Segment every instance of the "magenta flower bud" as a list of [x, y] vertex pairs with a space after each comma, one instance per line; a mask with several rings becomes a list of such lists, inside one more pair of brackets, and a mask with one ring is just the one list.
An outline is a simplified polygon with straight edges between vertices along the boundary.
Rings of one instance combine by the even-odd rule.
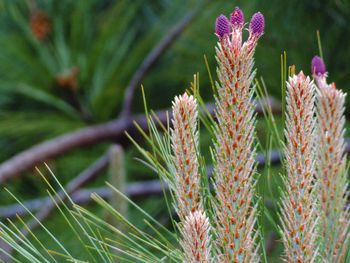
[[258, 12], [253, 15], [253, 16], [250, 23], [250, 30], [253, 34], [262, 35], [265, 26], [264, 17], [260, 12]]
[[315, 56], [312, 60], [311, 65], [312, 74], [319, 75], [324, 75], [326, 71], [325, 65], [323, 61], [319, 56]]
[[235, 7], [235, 11], [232, 13], [231, 13], [230, 17], [230, 21], [232, 25], [243, 25], [244, 21], [244, 15], [242, 11], [239, 7]]
[[216, 19], [216, 33], [221, 40], [225, 35], [229, 35], [230, 33], [230, 27], [229, 22], [227, 18], [227, 17], [222, 14]]

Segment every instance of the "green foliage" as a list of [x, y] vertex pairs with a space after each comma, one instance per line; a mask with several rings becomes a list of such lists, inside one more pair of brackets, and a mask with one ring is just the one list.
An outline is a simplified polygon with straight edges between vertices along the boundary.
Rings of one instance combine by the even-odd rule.
[[[185, 14], [195, 6], [196, 1], [174, 0], [154, 0], [150, 1], [134, 0], [37, 0], [37, 7], [48, 15], [52, 29], [44, 41], [38, 41], [33, 35], [29, 24], [31, 12], [25, 0], [0, 0], [0, 147], [0, 160], [5, 160], [13, 155], [42, 141], [88, 125], [105, 121], [117, 117], [120, 110], [125, 88], [147, 54]], [[324, 56], [330, 79], [336, 82], [337, 86], [345, 90], [348, 84], [350, 53], [350, 2], [345, 0], [280, 1], [276, 0], [236, 1], [216, 0], [206, 4], [197, 18], [182, 35], [158, 60], [142, 80], [153, 108], [169, 107], [169, 102], [174, 95], [183, 92], [193, 72], [201, 72], [201, 94], [206, 101], [211, 97], [211, 90], [202, 54], [207, 56], [210, 69], [215, 72], [214, 46], [217, 38], [213, 35], [215, 18], [221, 13], [228, 15], [236, 4], [244, 10], [247, 22], [255, 10], [260, 10], [266, 17], [266, 31], [256, 51], [257, 77], [263, 76], [270, 94], [281, 97], [280, 56], [285, 49], [288, 53], [287, 65], [295, 64], [298, 69], [303, 69], [309, 75], [311, 58], [318, 53], [316, 30], [320, 30]], [[55, 161], [55, 169], [64, 183], [83, 169], [107, 148], [105, 144], [93, 149], [81, 150]], [[274, 201], [278, 200], [278, 193], [269, 190], [281, 185], [275, 175], [282, 171], [278, 166], [262, 173], [259, 191]], [[38, 178], [34, 179], [31, 171], [29, 175], [9, 186], [17, 192], [24, 192], [24, 197], [32, 197], [45, 192], [38, 185]], [[134, 147], [127, 155], [132, 180], [152, 174], [149, 170], [145, 171], [132, 159], [136, 152]], [[265, 208], [266, 215], [261, 220], [268, 237], [272, 233], [277, 219], [274, 208], [270, 213]], [[271, 124], [259, 122], [258, 135], [262, 137], [262, 149], [268, 149]], [[57, 80], [60, 76], [68, 77], [77, 68], [76, 89], [60, 85]], [[142, 102], [134, 106], [135, 112], [142, 112]], [[201, 148], [208, 149], [211, 141], [202, 143]], [[142, 101], [141, 94], [138, 90], [136, 102]], [[62, 224], [62, 219], [55, 217], [53, 221]], [[3, 203], [10, 202], [0, 193]], [[278, 128], [283, 121], [277, 119]], [[66, 239], [72, 241], [70, 232]], [[103, 175], [97, 184], [104, 180]], [[75, 246], [74, 251], [81, 249]]]
[[[68, 200], [68, 204], [56, 205], [63, 223], [66, 227], [65, 232], [70, 234], [74, 241], [74, 246], [68, 246], [62, 243], [61, 237], [57, 237], [43, 224], [32, 214], [28, 211], [32, 218], [38, 221], [43, 231], [51, 242], [42, 242], [46, 239], [31, 232], [28, 238], [24, 237], [19, 234], [19, 230], [22, 226], [27, 227], [26, 223], [22, 218], [18, 217], [19, 221], [17, 225], [11, 221], [6, 225], [0, 222], [0, 239], [11, 245], [16, 252], [13, 256], [9, 255], [14, 262], [60, 262], [64, 260], [75, 262], [115, 262], [116, 259], [126, 262], [181, 262], [179, 252], [173, 244], [177, 237], [163, 226], [144, 210], [125, 196], [114, 187], [109, 185], [114, 192], [127, 200], [139, 214], [138, 218], [143, 217], [148, 232], [153, 231], [154, 237], [145, 232], [145, 226], [142, 230], [122, 215], [96, 194], [92, 194], [92, 198], [100, 207], [125, 224], [129, 233], [123, 233], [112, 225], [105, 221], [103, 215], [91, 212], [73, 202], [65, 191], [65, 196]], [[46, 177], [39, 171], [42, 178], [46, 183], [48, 188], [48, 193], [52, 200], [62, 200], [53, 187], [54, 184], [58, 185], [60, 189], [64, 191], [62, 186], [48, 167], [46, 167], [50, 174]], [[23, 205], [19, 199], [8, 190], [6, 191], [19, 203]], [[49, 182], [49, 176], [52, 179], [52, 183]]]
[[[0, 27], [0, 145], [3, 150], [0, 154], [2, 162], [19, 152], [45, 140], [93, 124], [110, 120], [118, 116], [126, 87], [144, 59], [149, 53], [190, 10], [197, 5], [197, 1], [170, 0], [157, 0], [153, 2], [120, 0], [116, 1], [106, 0], [52, 0], [48, 1], [0, 0]], [[91, 151], [81, 151], [77, 154], [70, 154], [55, 161], [55, 169], [65, 178], [85, 168], [92, 154], [97, 158], [101, 153], [101, 146]], [[39, 12], [45, 13], [50, 24], [50, 29], [44, 40], [38, 40], [32, 32], [31, 19]], [[148, 87], [157, 86], [153, 83], [168, 83], [168, 76], [154, 73], [152, 78], [148, 78], [147, 83]], [[178, 56], [179, 52], [175, 49], [170, 58]], [[167, 61], [160, 61], [161, 68], [165, 68]], [[28, 190], [19, 188], [23, 193]], [[136, 106], [136, 111], [141, 108]]]
[[[101, 2], [94, 0], [75, 1], [65, 0], [63, 1], [41, 1], [36, 9], [45, 13], [50, 24], [51, 29], [43, 40], [38, 40], [33, 34], [29, 21], [38, 11], [30, 11], [21, 3], [10, 1], [4, 2], [6, 27], [1, 30], [0, 71], [1, 81], [0, 90], [13, 98], [2, 104], [2, 108], [18, 102], [20, 94], [22, 108], [28, 109], [28, 107], [53, 109], [75, 119], [81, 119], [87, 122], [97, 122], [106, 120], [116, 115], [123, 97], [123, 91], [132, 76], [148, 52], [167, 32], [170, 26], [176, 22], [182, 16], [175, 17], [184, 11], [183, 1], [157, 1], [152, 5], [137, 1], [130, 2], [123, 0], [106, 3], [106, 7], [101, 7]], [[72, 77], [76, 84], [68, 85], [60, 84], [59, 78]], [[33, 100], [40, 103], [33, 106]], [[76, 78], [73, 74], [77, 69]]]

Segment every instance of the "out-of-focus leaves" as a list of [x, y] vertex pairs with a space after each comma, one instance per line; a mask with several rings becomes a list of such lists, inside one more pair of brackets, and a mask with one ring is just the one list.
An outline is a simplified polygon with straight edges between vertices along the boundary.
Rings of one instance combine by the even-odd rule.
[[[135, 1], [123, 0], [36, 0], [32, 1], [16, 0], [0, 0], [0, 144], [1, 148], [0, 161], [6, 160], [14, 155], [43, 141], [88, 125], [109, 120], [118, 116], [125, 89], [133, 75], [149, 52], [158, 44], [181, 19], [197, 5], [198, 1], [174, 0]], [[54, 160], [48, 160], [52, 169], [56, 171], [64, 184], [83, 169], [108, 148], [108, 142], [100, 145], [77, 150]], [[13, 183], [19, 192], [24, 192], [33, 197], [38, 194], [39, 188], [35, 187], [38, 179], [33, 177], [34, 171], [29, 171]], [[168, 75], [153, 74], [154, 80], [149, 79], [147, 90], [151, 89], [160, 81], [166, 86], [174, 85]], [[41, 19], [50, 25], [47, 35], [40, 39], [35, 37], [32, 30], [40, 30]], [[166, 68], [170, 63], [160, 57], [153, 68]], [[179, 45], [175, 43], [163, 56], [171, 53], [176, 56]], [[40, 20], [32, 21], [39, 12]], [[37, 3], [29, 8], [27, 3]], [[195, 48], [190, 52], [199, 52]], [[25, 188], [31, 185], [31, 191]]]
[[73, 107], [66, 102], [58, 97], [54, 96], [47, 92], [25, 84], [17, 84], [13, 83], [9, 84], [4, 83], [0, 83], [5, 91], [6, 88], [8, 92], [12, 92], [24, 95], [25, 96], [51, 106], [52, 107], [74, 118], [79, 119], [79, 117]]
[[[157, 0], [150, 3], [139, 0], [132, 1], [124, 0], [115, 1], [81, 0], [59, 0], [39, 1], [2, 1], [0, 6], [4, 11], [0, 16], [1, 21], [5, 21], [0, 26], [0, 109], [22, 112], [29, 111], [37, 113], [37, 118], [42, 120], [47, 113], [62, 114], [62, 125], [66, 125], [63, 119], [74, 120], [91, 123], [105, 121], [117, 116], [122, 100], [124, 91], [129, 81], [148, 53], [167, 33], [172, 26], [181, 20], [184, 15], [192, 9], [195, 5], [183, 0], [170, 1], [166, 0]], [[43, 39], [37, 39], [33, 33], [33, 26], [40, 26], [40, 20], [34, 25], [31, 21], [39, 12], [45, 16], [51, 28]], [[25, 3], [36, 3], [30, 7]], [[164, 83], [168, 76], [164, 75], [163, 79]], [[40, 133], [41, 125], [36, 132]]]

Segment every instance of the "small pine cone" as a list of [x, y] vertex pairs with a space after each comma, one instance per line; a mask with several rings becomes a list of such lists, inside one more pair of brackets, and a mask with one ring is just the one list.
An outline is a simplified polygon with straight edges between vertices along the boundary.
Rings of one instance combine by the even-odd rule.
[[227, 17], [221, 14], [216, 20], [216, 34], [221, 40], [225, 38], [224, 37], [229, 35], [230, 33], [230, 25], [228, 20]]
[[77, 85], [78, 71], [79, 71], [77, 67], [73, 67], [68, 73], [69, 74], [61, 74], [57, 75], [56, 79], [59, 86], [61, 87], [72, 91], [75, 92], [77, 91]]
[[38, 11], [31, 15], [30, 20], [30, 27], [32, 32], [36, 39], [40, 40], [38, 41], [43, 41], [51, 31], [51, 25], [50, 20], [48, 16], [45, 12], [42, 11]]
[[243, 26], [244, 22], [244, 15], [242, 11], [239, 7], [236, 7], [233, 13], [231, 13], [230, 18], [231, 25], [235, 27], [236, 26]]
[[311, 67], [311, 71], [314, 76], [324, 75], [326, 72], [326, 70], [325, 65], [323, 61], [319, 56], [315, 56], [312, 60]]
[[250, 23], [249, 30], [252, 33], [250, 34], [254, 34], [260, 37], [263, 33], [265, 25], [265, 23], [264, 16], [259, 12], [258, 12], [253, 15], [253, 16]]

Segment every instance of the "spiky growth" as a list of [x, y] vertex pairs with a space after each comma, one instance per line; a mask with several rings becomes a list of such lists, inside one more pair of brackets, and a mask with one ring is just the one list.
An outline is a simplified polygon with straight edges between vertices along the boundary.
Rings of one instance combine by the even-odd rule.
[[175, 155], [174, 159], [175, 171], [173, 190], [175, 195], [176, 201], [175, 207], [180, 219], [178, 226], [183, 238], [180, 243], [184, 252], [184, 262], [189, 263], [204, 262], [208, 263], [212, 261], [210, 254], [211, 252], [211, 246], [210, 227], [208, 219], [203, 211], [203, 204], [200, 195], [200, 176], [198, 172], [199, 164], [197, 156], [198, 142], [197, 119], [197, 103], [193, 96], [184, 93], [182, 96], [176, 97], [173, 103], [173, 129], [171, 135], [173, 151]]
[[219, 41], [216, 50], [216, 57], [218, 64], [217, 73], [220, 82], [216, 84], [218, 93], [216, 100], [217, 112], [217, 126], [215, 131], [216, 141], [215, 145], [214, 162], [215, 168], [214, 173], [216, 196], [217, 201], [213, 204], [216, 215], [216, 228], [218, 255], [218, 262], [230, 263], [243, 262], [259, 262], [258, 247], [256, 240], [257, 232], [253, 231], [256, 220], [256, 207], [252, 203], [256, 181], [253, 177], [255, 170], [255, 156], [254, 138], [255, 122], [253, 97], [254, 91], [251, 86], [255, 73], [253, 69], [253, 56], [255, 47], [257, 43], [257, 38], [250, 37], [242, 46], [242, 27], [233, 27], [232, 38], [227, 38], [223, 41]]
[[187, 263], [209, 263], [214, 262], [211, 256], [211, 245], [210, 226], [209, 221], [204, 212], [200, 211], [197, 211], [186, 216], [183, 226], [180, 230], [183, 237], [182, 241], [180, 243], [185, 253], [183, 254], [185, 255], [184, 262]]
[[282, 233], [283, 241], [285, 250], [283, 260], [289, 263], [302, 263], [315, 262], [318, 253], [316, 243], [318, 218], [317, 215], [317, 199], [314, 192], [315, 186], [313, 179], [315, 171], [315, 153], [314, 149], [315, 137], [315, 111], [314, 107], [315, 93], [315, 84], [301, 72], [288, 79], [286, 92], [287, 96], [286, 101], [287, 105], [286, 110], [286, 128], [285, 132], [286, 142], [284, 146], [286, 175], [283, 179], [285, 190], [282, 194], [282, 209], [281, 213]]
[[202, 203], [200, 199], [200, 176], [198, 172], [199, 165], [197, 156], [198, 142], [197, 119], [197, 103], [193, 96], [189, 96], [185, 92], [182, 96], [176, 97], [173, 103], [173, 129], [171, 135], [172, 145], [175, 156], [174, 157], [175, 172], [173, 189], [176, 199], [176, 209], [181, 221], [183, 221], [186, 216], [202, 207]]
[[323, 65], [322, 69], [323, 75], [316, 67], [316, 72], [314, 76], [318, 86], [317, 93], [317, 114], [318, 118], [317, 143], [319, 150], [317, 153], [317, 162], [319, 186], [319, 199], [321, 210], [321, 218], [320, 222], [322, 239], [326, 241], [321, 256], [329, 262], [339, 263], [343, 262], [345, 253], [349, 245], [350, 235], [349, 231], [350, 217], [349, 211], [346, 205], [348, 195], [347, 190], [346, 158], [344, 154], [345, 150], [344, 137], [344, 104], [346, 95], [341, 90], [337, 90], [334, 83], [327, 84], [325, 75], [325, 65], [321, 59]]

